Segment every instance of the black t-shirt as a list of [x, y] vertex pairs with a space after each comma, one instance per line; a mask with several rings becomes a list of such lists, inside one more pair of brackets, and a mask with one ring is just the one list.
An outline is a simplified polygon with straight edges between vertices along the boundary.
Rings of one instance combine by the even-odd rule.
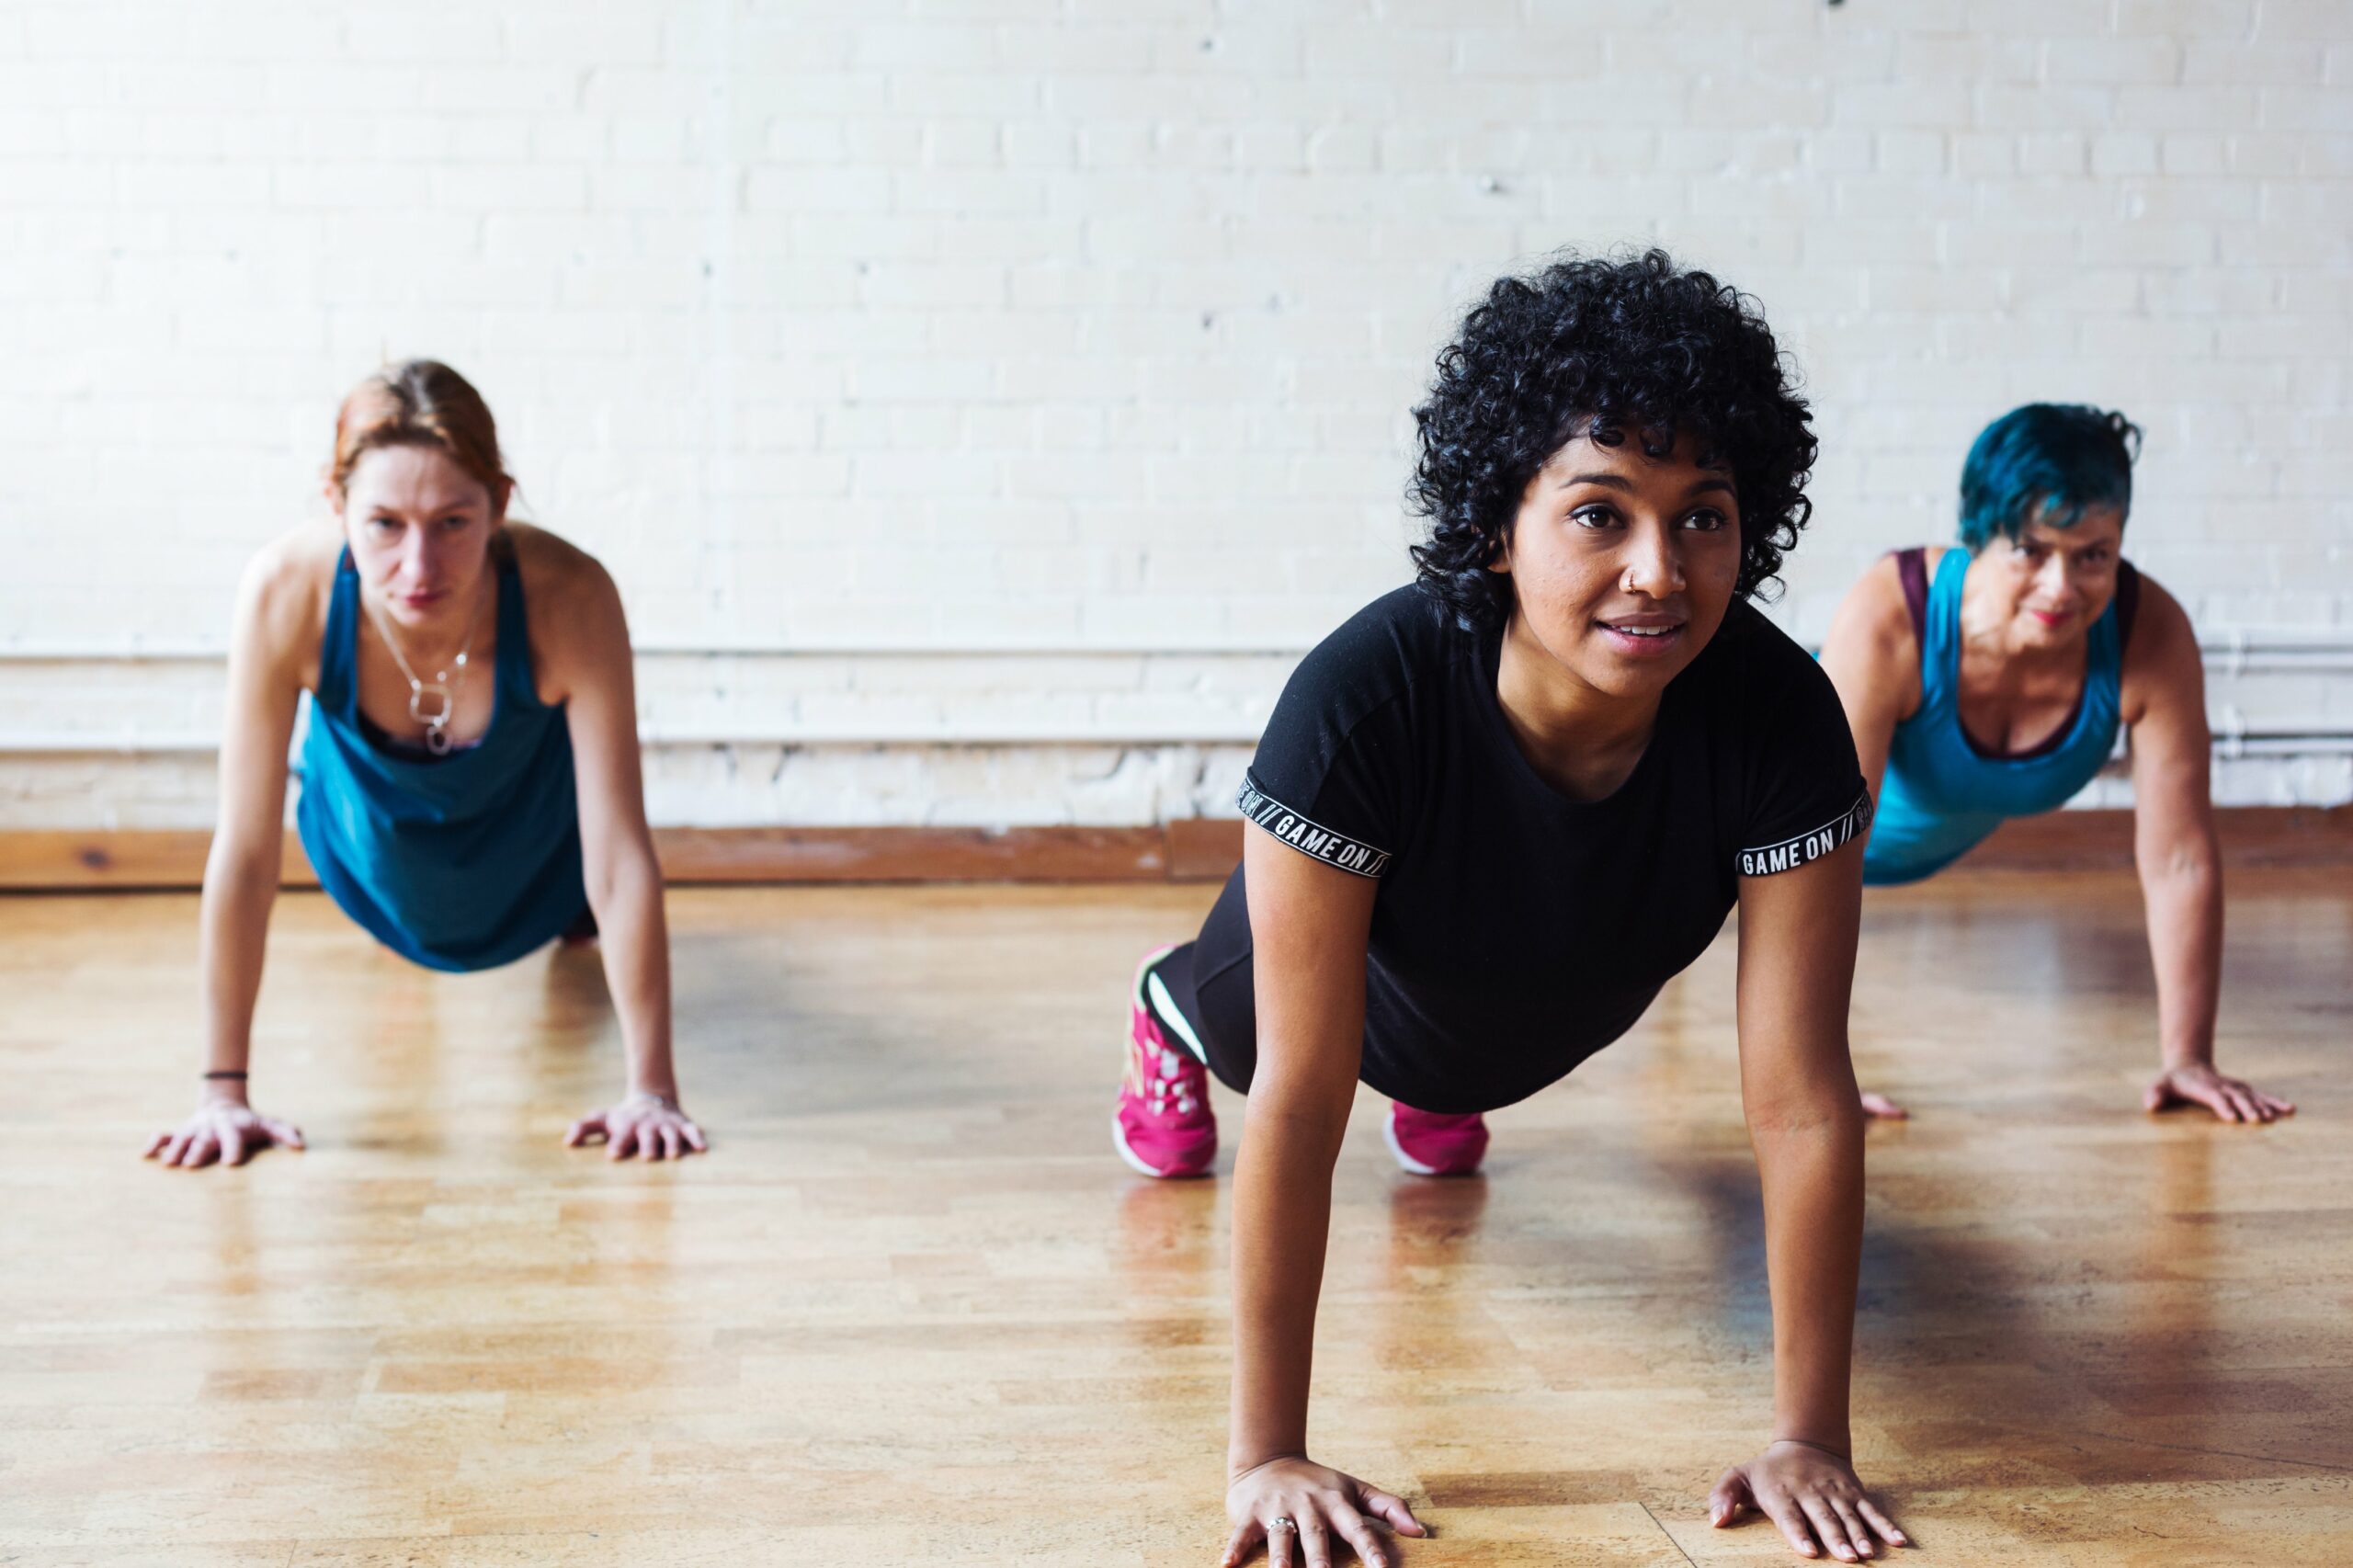
[[1380, 883], [1370, 926], [1363, 1080], [1375, 1090], [1425, 1110], [1457, 1113], [1509, 1104], [1553, 1082], [1631, 1026], [1665, 983], [1704, 951], [1735, 903], [1738, 877], [1793, 869], [1835, 849], [1867, 825], [1870, 808], [1847, 723], [1836, 690], [1813, 658], [1744, 600], [1733, 602], [1714, 639], [1665, 689], [1650, 744], [1625, 783], [1604, 800], [1577, 801], [1547, 784], [1521, 753], [1497, 700], [1501, 636], [1467, 631], [1435, 596], [1411, 585], [1374, 600], [1309, 654], [1289, 682], [1259, 744], [1240, 801], [1250, 820], [1303, 853]]

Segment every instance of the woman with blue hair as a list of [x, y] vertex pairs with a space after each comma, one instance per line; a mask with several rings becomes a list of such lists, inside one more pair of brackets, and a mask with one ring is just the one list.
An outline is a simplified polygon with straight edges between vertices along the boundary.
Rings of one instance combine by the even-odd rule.
[[[2210, 745], [2200, 653], [2188, 618], [2174, 598], [2120, 555], [2141, 431], [2120, 415], [2086, 406], [2034, 403], [2010, 411], [1983, 430], [1967, 457], [1961, 483], [1961, 549], [1906, 549], [1881, 560], [1847, 594], [1820, 655], [1844, 702], [1876, 809], [1863, 870], [1867, 886], [1915, 882], [1948, 866], [2008, 818], [2057, 809], [2089, 782], [2112, 754], [2120, 728], [2130, 733], [2136, 851], [2157, 985], [2162, 1069], [2143, 1095], [2147, 1110], [2200, 1104], [2226, 1122], [2267, 1123], [2294, 1108], [2215, 1069], [2214, 1040], [2223, 920], [2222, 874], [2209, 787]], [[1865, 1094], [1865, 1109], [1881, 1117], [1905, 1114], [1882, 1096]]]

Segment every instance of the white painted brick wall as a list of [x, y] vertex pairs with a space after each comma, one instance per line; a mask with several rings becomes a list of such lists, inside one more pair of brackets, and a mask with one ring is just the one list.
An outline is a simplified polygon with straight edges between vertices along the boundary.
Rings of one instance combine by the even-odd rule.
[[[649, 648], [736, 650], [731, 660], [651, 655], [644, 681], [655, 813], [669, 821], [1118, 821], [1223, 807], [1199, 780], [1230, 763], [1295, 653], [1404, 572], [1406, 417], [1452, 318], [1487, 279], [1555, 247], [1660, 240], [1757, 294], [1811, 381], [1824, 440], [1816, 517], [1776, 614], [1817, 637], [1848, 579], [1883, 548], [1948, 535], [1959, 458], [1985, 418], [2036, 396], [2117, 403], [2149, 427], [2133, 553], [2186, 599], [2214, 650], [2217, 722], [2253, 739], [2219, 773], [2229, 799], [2344, 801], [2353, 784], [2353, 0], [673, 0], [309, 6], [273, 0], [8, 0], [0, 15], [0, 823], [203, 822], [216, 665], [116, 659], [130, 649], [217, 653], [242, 559], [312, 501], [335, 396], [382, 355], [438, 354], [476, 378], [501, 414], [529, 508], [611, 562]], [[60, 751], [135, 733], [158, 752]], [[2224, 668], [2234, 635], [2275, 653]]]

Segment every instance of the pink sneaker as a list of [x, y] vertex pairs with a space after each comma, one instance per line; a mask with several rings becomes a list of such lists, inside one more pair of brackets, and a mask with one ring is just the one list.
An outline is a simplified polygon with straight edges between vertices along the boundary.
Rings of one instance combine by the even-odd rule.
[[1400, 1167], [1410, 1174], [1427, 1176], [1461, 1176], [1477, 1172], [1487, 1146], [1490, 1135], [1479, 1113], [1456, 1116], [1427, 1112], [1392, 1101], [1383, 1130], [1384, 1141]]
[[1209, 1173], [1217, 1148], [1216, 1125], [1209, 1099], [1207, 1069], [1185, 1047], [1169, 1041], [1144, 1001], [1149, 967], [1171, 949], [1162, 949], [1147, 956], [1138, 967], [1131, 1000], [1131, 1040], [1113, 1125], [1115, 1146], [1125, 1164], [1141, 1174], [1156, 1178], [1192, 1177]]

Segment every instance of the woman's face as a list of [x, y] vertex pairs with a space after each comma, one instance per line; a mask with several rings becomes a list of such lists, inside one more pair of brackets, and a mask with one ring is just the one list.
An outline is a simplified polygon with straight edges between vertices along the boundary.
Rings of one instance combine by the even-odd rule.
[[1701, 465], [1692, 438], [1680, 435], [1665, 449], [1631, 432], [1597, 444], [1589, 432], [1575, 437], [1550, 458], [1527, 486], [1496, 568], [1513, 576], [1516, 603], [1508, 635], [1529, 639], [1579, 682], [1611, 698], [1653, 699], [1693, 660], [1716, 632], [1733, 597], [1743, 557], [1738, 503], [1728, 469]]
[[2074, 524], [2062, 529], [2040, 522], [2027, 523], [2018, 539], [1995, 538], [1983, 546], [1973, 561], [1971, 575], [1972, 609], [1984, 614], [1986, 626], [1999, 622], [2008, 647], [2017, 651], [2055, 650], [2077, 643], [2112, 601], [2116, 589], [2124, 514], [2115, 506], [2087, 507]]
[[493, 530], [504, 510], [489, 491], [439, 449], [423, 445], [397, 445], [368, 450], [355, 463], [343, 494], [329, 493], [343, 523], [363, 592], [396, 622], [415, 629], [472, 617]]

